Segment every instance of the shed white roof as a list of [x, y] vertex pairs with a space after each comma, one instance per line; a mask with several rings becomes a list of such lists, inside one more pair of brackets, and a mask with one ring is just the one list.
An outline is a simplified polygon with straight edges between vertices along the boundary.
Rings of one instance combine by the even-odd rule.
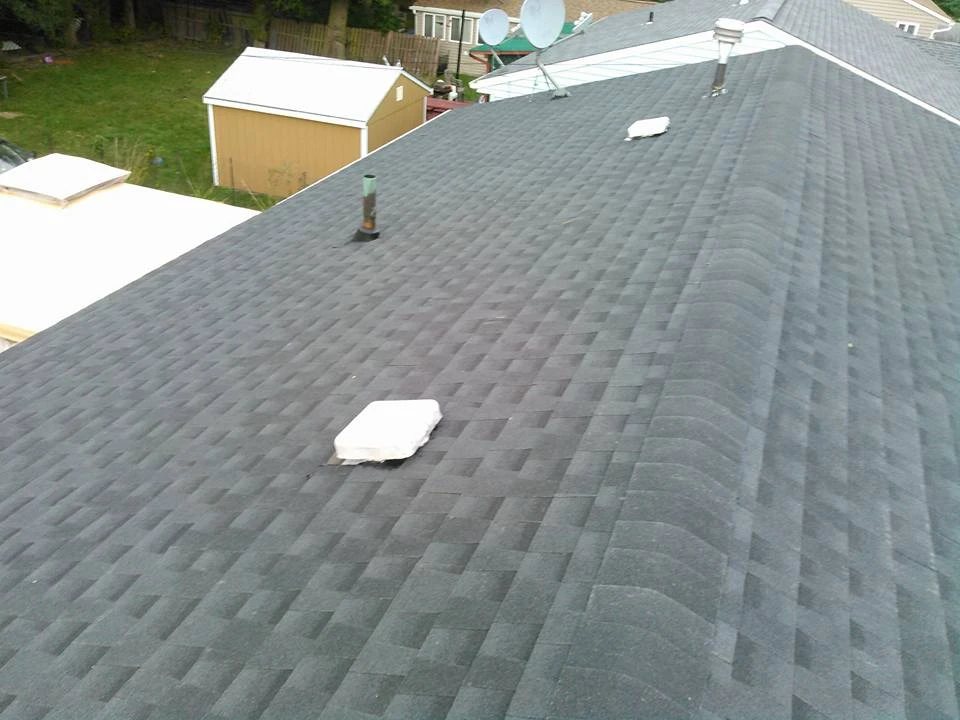
[[66, 156], [56, 156], [49, 161], [45, 157], [28, 163], [32, 188], [30, 195], [0, 189], [0, 216], [5, 230], [0, 234], [0, 263], [6, 271], [0, 281], [0, 325], [30, 333], [39, 332], [257, 214], [255, 211], [121, 182], [93, 190], [64, 204], [37, 199], [49, 195], [64, 184], [58, 168], [71, 167], [80, 175], [84, 161], [91, 165], [87, 168], [95, 179], [102, 165]]
[[248, 47], [203, 96], [204, 103], [232, 107], [238, 107], [274, 114], [311, 118], [325, 122], [359, 127], [365, 125], [399, 76], [403, 75], [429, 91], [428, 87], [399, 67], [341, 60], [311, 55]]

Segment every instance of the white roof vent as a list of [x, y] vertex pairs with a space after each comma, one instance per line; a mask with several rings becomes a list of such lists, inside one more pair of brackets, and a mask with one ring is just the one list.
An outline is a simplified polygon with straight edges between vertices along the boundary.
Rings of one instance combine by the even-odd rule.
[[633, 122], [628, 129], [626, 140], [629, 141], [638, 138], [649, 137], [659, 135], [665, 133], [669, 127], [670, 123], [670, 119], [666, 116], [655, 118], [650, 118]]
[[44, 201], [65, 205], [75, 199], [101, 188], [124, 182], [130, 175], [130, 171], [119, 169], [83, 158], [55, 153], [28, 162], [11, 169], [0, 175], [0, 190]]
[[428, 441], [432, 432], [442, 417], [437, 401], [429, 399], [396, 401], [376, 401], [369, 404], [336, 437], [334, 443], [336, 456], [345, 464], [405, 459], [411, 456]]

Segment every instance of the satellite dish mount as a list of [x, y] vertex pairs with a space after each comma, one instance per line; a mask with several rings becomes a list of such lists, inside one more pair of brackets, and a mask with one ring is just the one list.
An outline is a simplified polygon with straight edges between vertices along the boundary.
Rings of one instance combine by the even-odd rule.
[[569, 92], [555, 81], [547, 71], [541, 60], [541, 52], [555, 43], [562, 31], [565, 19], [565, 11], [564, 0], [524, 0], [521, 10], [521, 30], [529, 42], [536, 48], [535, 55], [535, 62], [547, 82], [554, 89], [553, 98], [563, 98], [569, 96]]
[[569, 91], [557, 83], [547, 71], [541, 60], [541, 55], [542, 49], [537, 49], [535, 53], [535, 61], [537, 66], [549, 84], [554, 88], [553, 99], [569, 97]]

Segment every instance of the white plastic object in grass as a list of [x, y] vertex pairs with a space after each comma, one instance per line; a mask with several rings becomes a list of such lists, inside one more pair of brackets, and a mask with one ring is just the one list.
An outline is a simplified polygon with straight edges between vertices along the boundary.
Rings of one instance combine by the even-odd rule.
[[442, 417], [438, 401], [430, 399], [395, 401], [375, 401], [366, 406], [337, 436], [334, 442], [336, 456], [347, 465], [365, 462], [381, 462], [408, 458], [428, 441], [432, 432]]
[[654, 136], [665, 133], [670, 124], [670, 119], [666, 116], [656, 118], [652, 118], [636, 121], [628, 128], [626, 140], [629, 141], [638, 138]]

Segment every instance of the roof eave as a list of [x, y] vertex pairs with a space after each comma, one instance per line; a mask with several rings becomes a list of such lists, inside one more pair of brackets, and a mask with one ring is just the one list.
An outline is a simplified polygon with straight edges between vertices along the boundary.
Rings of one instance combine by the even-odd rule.
[[205, 95], [202, 100], [204, 104], [219, 107], [251, 111], [280, 116], [308, 120], [349, 127], [360, 128], [366, 127], [369, 119], [344, 118], [299, 111], [287, 108], [283, 108], [239, 102]]

